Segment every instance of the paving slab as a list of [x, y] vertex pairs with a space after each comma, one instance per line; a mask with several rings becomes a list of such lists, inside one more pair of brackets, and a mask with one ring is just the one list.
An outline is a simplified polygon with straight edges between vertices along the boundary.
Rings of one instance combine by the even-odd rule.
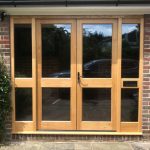
[[55, 143], [55, 150], [75, 150], [75, 146], [74, 143]]
[[27, 142], [14, 142], [9, 145], [5, 146], [0, 146], [0, 150], [150, 150], [150, 142], [93, 142], [95, 141], [89, 142], [85, 141], [85, 142], [80, 141], [72, 142], [42, 142], [36, 141], [38, 142], [33, 141], [29, 141]]
[[150, 150], [150, 142], [136, 142], [132, 143], [132, 146], [134, 150]]
[[90, 142], [81, 143], [79, 142], [80, 143], [75, 143], [75, 150], [92, 150], [92, 143]]
[[129, 143], [93, 143], [92, 146], [93, 150], [133, 150], [133, 149]]

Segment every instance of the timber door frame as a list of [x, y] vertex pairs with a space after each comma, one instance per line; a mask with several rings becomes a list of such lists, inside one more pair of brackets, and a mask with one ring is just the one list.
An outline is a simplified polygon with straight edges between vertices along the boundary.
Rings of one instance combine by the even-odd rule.
[[[11, 94], [13, 112], [12, 110], [12, 133], [15, 134], [48, 134], [74, 134], [78, 135], [79, 134], [90, 135], [94, 134], [95, 135], [142, 135], [142, 94], [143, 86], [142, 88], [143, 78], [142, 80], [143, 74], [143, 49], [144, 35], [143, 37], [144, 31], [144, 20], [143, 16], [11, 16], [10, 19], [11, 55], [11, 72], [12, 96]], [[114, 66], [117, 70], [117, 80], [115, 81], [117, 90], [115, 104], [114, 104], [115, 111], [114, 118], [117, 120], [113, 122], [112, 128], [117, 132], [109, 132], [85, 131], [87, 132], [79, 131], [50, 131], [47, 126], [48, 131], [42, 131], [44, 132], [39, 131], [41, 126], [39, 122], [38, 114], [40, 114], [39, 105], [39, 96], [40, 94], [38, 89], [41, 79], [39, 76], [39, 67], [41, 67], [39, 60], [40, 56], [39, 53], [40, 45], [37, 41], [39, 41], [39, 37], [41, 33], [37, 29], [39, 28], [37, 23], [44, 22], [51, 23], [49, 22], [55, 21], [56, 24], [60, 20], [61, 23], [70, 22], [74, 23], [74, 29], [72, 29], [75, 37], [73, 41], [76, 43], [80, 42], [80, 38], [76, 39], [77, 38], [76, 34], [80, 34], [80, 30], [76, 31], [77, 29], [77, 21], [79, 26], [80, 20], [86, 20], [95, 21], [99, 22], [105, 20], [111, 22], [110, 20], [117, 22], [117, 30], [116, 34], [118, 38], [116, 44], [115, 43], [117, 54], [117, 67], [115, 64]], [[139, 93], [138, 122], [121, 122], [121, 90], [123, 81], [128, 79], [121, 78], [121, 64], [122, 34], [121, 32], [123, 23], [136, 23], [140, 24], [140, 59], [139, 74], [139, 78], [137, 79], [138, 83]], [[32, 78], [19, 78], [15, 77], [15, 56], [14, 25], [16, 24], [31, 24], [32, 28]], [[15, 88], [32, 88], [32, 121], [17, 121], [15, 117], [15, 109], [16, 111], [15, 102]], [[74, 88], [75, 92], [78, 85], [76, 84], [77, 80], [76, 59], [77, 58], [76, 53], [76, 44], [72, 44], [74, 51], [74, 64], [72, 64], [72, 68], [75, 70], [73, 83], [71, 79], [64, 79], [68, 81], [66, 86]], [[80, 124], [76, 122], [75, 118], [72, 123], [68, 123], [69, 127], [65, 122], [61, 127], [63, 128], [59, 129], [58, 128], [55, 123], [51, 123], [52, 126], [55, 126], [55, 129], [50, 129], [53, 130], [63, 130], [67, 127], [68, 130], [76, 130], [76, 123], [77, 125], [77, 130], [81, 129], [80, 128]], [[77, 114], [76, 109], [80, 105], [79, 98], [76, 104], [74, 100], [74, 106], [71, 108], [75, 109], [73, 115], [75, 116], [82, 111], [80, 110]], [[60, 79], [52, 81], [52, 84], [56, 84], [60, 81], [63, 87], [63, 83]], [[78, 43], [78, 52], [80, 48], [81, 48]], [[74, 92], [73, 96], [75, 97], [77, 96]], [[80, 121], [80, 118], [77, 119]], [[133, 81], [136, 79], [132, 79]]]
[[[76, 130], [76, 44], [73, 43], [76, 43], [76, 20], [66, 19], [52, 19], [44, 20], [40, 19], [36, 21], [37, 25], [37, 31], [38, 35], [37, 40], [37, 59], [38, 81], [37, 79], [38, 85], [38, 110], [38, 130]], [[41, 25], [43, 24], [71, 24], [71, 44], [70, 49], [71, 53], [70, 66], [71, 77], [69, 78], [42, 78], [42, 46], [41, 39], [42, 41], [41, 30]], [[42, 121], [42, 87], [48, 87], [53, 88], [57, 87], [60, 88], [70, 88], [70, 121]]]
[[[118, 51], [117, 42], [118, 35], [116, 34], [118, 33], [117, 28], [117, 20], [115, 19], [99, 19], [101, 20], [95, 19], [81, 19], [77, 20], [77, 65], [77, 72], [79, 72], [80, 73], [82, 82], [87, 84], [88, 85], [82, 84], [77, 84], [77, 95], [78, 93], [77, 100], [77, 109], [78, 107], [77, 116], [77, 130], [111, 130], [115, 131], [116, 129], [116, 121], [117, 115], [116, 111], [118, 108], [116, 107], [117, 101], [117, 82], [116, 84], [117, 78], [117, 55]], [[82, 24], [112, 24], [112, 53], [111, 74], [111, 78], [82, 78], [82, 62], [83, 64], [82, 57], [83, 47], [82, 28]], [[111, 88], [111, 121], [82, 121], [82, 89], [85, 88]]]

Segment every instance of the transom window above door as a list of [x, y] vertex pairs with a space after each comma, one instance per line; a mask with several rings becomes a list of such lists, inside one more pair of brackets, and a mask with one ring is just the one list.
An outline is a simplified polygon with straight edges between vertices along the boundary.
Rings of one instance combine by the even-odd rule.
[[11, 17], [11, 42], [13, 43], [11, 48], [12, 52], [12, 70], [11, 74], [12, 80], [13, 129], [13, 133], [33, 131], [42, 131], [47, 132], [54, 131], [81, 131], [112, 132], [116, 133], [123, 132], [141, 132], [141, 124], [142, 70], [142, 60], [143, 18], [136, 19], [126, 18], [84, 18], [75, 18], [69, 19], [66, 17], [58, 19], [50, 18], [36, 18], [34, 17], [22, 19], [18, 17]]

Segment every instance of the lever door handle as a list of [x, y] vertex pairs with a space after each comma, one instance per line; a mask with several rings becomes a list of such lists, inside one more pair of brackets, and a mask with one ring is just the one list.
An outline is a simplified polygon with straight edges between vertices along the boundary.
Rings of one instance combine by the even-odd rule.
[[82, 85], [83, 86], [87, 86], [88, 84], [83, 83], [81, 79], [82, 79], [82, 75], [81, 77], [80, 72], [78, 72], [77, 75], [78, 84], [81, 86]]
[[80, 79], [81, 75], [80, 77], [80, 72], [78, 72], [78, 82], [80, 85]]

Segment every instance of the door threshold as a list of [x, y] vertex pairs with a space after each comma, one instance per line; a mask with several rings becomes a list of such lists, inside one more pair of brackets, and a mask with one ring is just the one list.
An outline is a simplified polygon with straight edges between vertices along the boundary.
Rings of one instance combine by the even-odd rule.
[[142, 135], [142, 132], [123, 132], [107, 131], [23, 131], [21, 132], [12, 132], [12, 134], [38, 134], [36, 135], [40, 134], [45, 135], [43, 134], [48, 135]]

